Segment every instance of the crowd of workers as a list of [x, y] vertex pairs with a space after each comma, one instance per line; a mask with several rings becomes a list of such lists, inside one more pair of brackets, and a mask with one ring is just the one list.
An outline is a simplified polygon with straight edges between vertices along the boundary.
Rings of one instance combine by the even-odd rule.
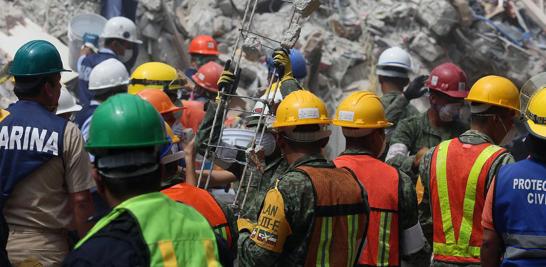
[[[440, 64], [427, 75], [410, 80], [412, 65], [410, 55], [398, 46], [383, 51], [376, 65], [382, 96], [362, 88], [343, 99], [331, 117], [324, 102], [298, 81], [306, 76], [305, 60], [299, 50], [276, 49], [267, 61], [273, 82], [249, 115], [231, 123], [243, 129], [263, 130], [256, 150], [226, 144], [212, 148], [219, 155], [207, 170], [198, 170], [200, 158], [210, 143], [219, 142], [222, 123], [214, 123], [216, 115], [224, 113], [223, 92], [237, 93], [237, 75], [219, 64], [217, 43], [211, 36], [196, 36], [189, 45], [193, 68], [180, 71], [162, 62], [147, 62], [131, 71], [138, 39], [135, 24], [122, 16], [109, 19], [100, 38], [88, 35], [78, 64], [79, 82], [76, 99], [60, 82], [60, 73], [65, 71], [57, 49], [49, 41], [33, 40], [19, 48], [10, 67], [18, 100], [0, 113], [0, 266], [392, 266], [546, 266], [546, 174], [546, 89], [539, 88], [529, 101], [521, 105], [519, 88], [507, 78], [489, 75], [470, 85], [464, 70], [452, 63]], [[528, 130], [522, 136], [527, 157], [516, 162], [505, 143], [515, 124], [522, 122]], [[346, 143], [345, 151], [331, 161], [323, 155], [333, 127], [341, 127]], [[240, 181], [235, 205], [228, 205], [219, 192]], [[426, 96], [431, 107], [422, 114], [410, 104], [411, 100]], [[197, 176], [206, 171], [211, 186], [206, 191]], [[254, 171], [246, 171], [250, 163]]]

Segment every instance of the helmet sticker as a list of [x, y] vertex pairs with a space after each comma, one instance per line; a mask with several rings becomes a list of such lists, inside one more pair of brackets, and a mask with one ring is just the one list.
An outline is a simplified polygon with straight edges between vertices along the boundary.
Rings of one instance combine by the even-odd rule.
[[431, 78], [431, 83], [434, 87], [435, 86], [438, 84], [439, 78], [438, 76], [433, 75]]
[[463, 82], [459, 82], [458, 85], [458, 90], [461, 91], [467, 91], [465, 90], [466, 88], [466, 84]]
[[339, 111], [339, 114], [338, 119], [341, 121], [354, 121], [354, 117], [355, 113], [352, 111]]
[[298, 109], [298, 118], [301, 119], [317, 119], [320, 117], [319, 110], [318, 108], [302, 108]]

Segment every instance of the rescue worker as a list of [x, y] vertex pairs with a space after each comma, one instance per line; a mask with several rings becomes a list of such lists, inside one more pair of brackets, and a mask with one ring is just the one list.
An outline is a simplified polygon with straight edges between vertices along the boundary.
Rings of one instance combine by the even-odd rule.
[[176, 107], [173, 103], [169, 98], [166, 93], [161, 90], [153, 89], [145, 89], [137, 93], [138, 96], [151, 103], [154, 107], [162, 116], [165, 122], [171, 127], [173, 126], [176, 121], [174, 114], [174, 112], [181, 111], [184, 107]]
[[208, 62], [199, 68], [197, 72], [192, 76], [192, 80], [193, 80], [195, 84], [195, 88], [193, 90], [193, 99], [205, 103], [212, 100], [214, 101], [218, 94], [218, 87], [217, 83], [223, 71], [223, 67], [215, 62]]
[[160, 176], [159, 155], [160, 147], [168, 143], [162, 119], [152, 105], [137, 96], [126, 94], [120, 94], [112, 97], [98, 107], [92, 119], [89, 140], [86, 147], [96, 158], [95, 162], [97, 187], [113, 209], [110, 213], [98, 222], [85, 237], [81, 239], [64, 263], [65, 266], [161, 266], [165, 265], [184, 266], [218, 266], [218, 250], [214, 233], [205, 218], [191, 207], [173, 201], [160, 192]]
[[482, 224], [484, 228], [483, 241], [481, 248], [481, 260], [482, 266], [546, 266], [546, 245], [544, 237], [546, 233], [544, 222], [546, 215], [544, 192], [546, 188], [544, 182], [546, 178], [546, 114], [544, 106], [546, 99], [546, 91], [544, 87], [532, 96], [525, 112], [525, 126], [530, 133], [524, 142], [531, 154], [529, 158], [518, 162], [501, 167], [487, 194], [483, 211]]
[[77, 65], [77, 70], [79, 74], [82, 70], [81, 69], [81, 64], [84, 58], [89, 55], [96, 53], [100, 50], [98, 49], [99, 45], [99, 37], [97, 34], [85, 33], [82, 38], [84, 43], [80, 49], [80, 57], [78, 58]]
[[216, 40], [212, 36], [208, 35], [199, 35], [192, 39], [188, 47], [188, 52], [190, 55], [191, 67], [185, 71], [186, 76], [189, 77], [193, 76], [199, 68], [207, 63], [212, 61], [214, 62], [218, 60], [219, 51], [218, 50], [218, 44]]
[[92, 98], [92, 93], [88, 89], [90, 74], [94, 67], [105, 60], [112, 58], [118, 60], [125, 65], [126, 70], [130, 70], [138, 53], [138, 45], [142, 43], [137, 37], [137, 33], [136, 26], [133, 21], [124, 17], [112, 17], [107, 21], [101, 34], [100, 38], [104, 40], [104, 47], [99, 49], [98, 53], [94, 53], [87, 56], [82, 60], [79, 69], [78, 99], [80, 104], [84, 106], [89, 105]]
[[[178, 107], [182, 107], [182, 103], [179, 99], [179, 93], [183, 90], [183, 86], [188, 82], [179, 75], [178, 71], [173, 67], [167, 64], [160, 62], [148, 62], [143, 64], [142, 64], [135, 69], [131, 75], [128, 91], [131, 94], [136, 94], [145, 89], [150, 89], [163, 90], [169, 97], [172, 102]], [[176, 111], [174, 114], [176, 119], [180, 119], [182, 115], [182, 111]], [[173, 125], [173, 128], [177, 128], [179, 126]]]
[[[15, 85], [14, 92], [19, 100], [7, 108], [9, 114], [0, 123], [0, 208], [9, 227], [9, 239], [7, 243], [7, 251], [12, 263], [16, 265], [27, 259], [31, 258], [46, 266], [58, 266], [69, 251], [67, 232], [75, 227], [81, 237], [90, 227], [86, 219], [94, 212], [89, 189], [94, 186], [93, 181], [90, 176], [89, 159], [83, 147], [83, 138], [75, 124], [55, 115], [61, 90], [60, 73], [65, 71], [58, 50], [50, 43], [43, 40], [34, 40], [26, 43], [16, 51], [9, 73], [15, 77]], [[5, 226], [2, 231], [8, 230]]]
[[[399, 47], [391, 47], [382, 52], [378, 60], [376, 67], [376, 72], [382, 92], [381, 101], [384, 107], [387, 120], [395, 123], [409, 117], [414, 116], [419, 114], [418, 110], [408, 103], [413, 99], [419, 98], [427, 91], [422, 89], [426, 80], [426, 76], [419, 76], [410, 83], [409, 77], [412, 70], [412, 65], [411, 56], [403, 49]], [[387, 136], [390, 136], [390, 133], [394, 128], [387, 129]], [[408, 86], [406, 90], [403, 89]]]
[[287, 172], [278, 177], [266, 195], [256, 224], [247, 220], [238, 220], [239, 234], [239, 263], [243, 266], [291, 266], [314, 265], [349, 266], [356, 262], [358, 256], [366, 235], [369, 210], [366, 192], [351, 171], [345, 168], [339, 169], [321, 155], [321, 149], [327, 144], [330, 133], [329, 126], [330, 122], [325, 105], [319, 98], [308, 91], [298, 90], [285, 97], [278, 107], [272, 127], [278, 130], [278, 144], [290, 166]]
[[80, 128], [86, 141], [88, 139], [90, 123], [95, 110], [99, 105], [113, 95], [127, 92], [127, 86], [129, 82], [129, 75], [124, 65], [118, 60], [112, 58], [104, 61], [94, 67], [89, 76], [89, 91], [93, 93], [92, 99], [88, 105], [85, 105], [81, 111], [77, 113], [75, 121]]
[[370, 206], [370, 215], [367, 236], [367, 241], [360, 254], [358, 265], [363, 266], [400, 266], [402, 261], [413, 264], [413, 266], [423, 266], [419, 263], [426, 262], [425, 239], [418, 218], [415, 188], [410, 178], [406, 174], [402, 173], [378, 159], [383, 153], [386, 144], [385, 129], [393, 124], [386, 119], [381, 101], [373, 92], [358, 91], [350, 95], [339, 104], [334, 117], [333, 124], [341, 127], [346, 140], [346, 150], [333, 161], [337, 168], [345, 167], [352, 170], [366, 189]]
[[[272, 85], [261, 98], [273, 103], [273, 107], [268, 106], [262, 102], [257, 102], [253, 109], [254, 114], [245, 118], [244, 128], [254, 130], [258, 127], [267, 127], [261, 140], [257, 140], [255, 144], [260, 144], [263, 155], [263, 172], [256, 170], [243, 172], [246, 165], [237, 162], [245, 162], [247, 155], [241, 151], [235, 151], [235, 155], [221, 155], [220, 158], [233, 158], [238, 160], [230, 162], [225, 161], [219, 164], [218, 156], [216, 163], [229, 172], [233, 174], [233, 180], [226, 179], [226, 174], [219, 178], [213, 175], [211, 177], [211, 181], [220, 180], [232, 182], [237, 179], [243, 184], [239, 187], [240, 192], [237, 199], [238, 209], [234, 211], [239, 217], [248, 219], [255, 222], [258, 218], [258, 213], [266, 193], [273, 184], [275, 179], [284, 173], [288, 167], [288, 164], [281, 154], [270, 125], [267, 121], [272, 121], [275, 106], [279, 104], [283, 97], [279, 89]], [[214, 130], [212, 130], [212, 124], [217, 106], [215, 102], [210, 102], [204, 119], [196, 136], [196, 143], [199, 153], [203, 154], [206, 148], [210, 135], [210, 131], [215, 131], [211, 143], [215, 145], [220, 137], [221, 124], [217, 123]], [[234, 86], [235, 76], [231, 71], [224, 71], [218, 82], [219, 88], [223, 87], [231, 89]], [[263, 109], [264, 115], [263, 121], [258, 126], [259, 116]], [[222, 152], [229, 152], [228, 149], [223, 149]], [[250, 167], [255, 169], [254, 163]], [[280, 55], [287, 56], [284, 53]]]
[[74, 115], [74, 114], [82, 109], [82, 106], [77, 104], [76, 100], [68, 90], [63, 86], [61, 90], [60, 96], [58, 102], [58, 106], [56, 110], [56, 115], [61, 117], [67, 120], [69, 120], [73, 121]]
[[467, 80], [466, 75], [462, 69], [451, 63], [444, 63], [433, 69], [425, 85], [429, 90], [429, 100], [431, 107], [423, 114], [407, 118], [399, 122], [391, 137], [389, 149], [386, 158], [386, 162], [409, 175], [415, 184], [418, 174], [420, 161], [429, 149], [444, 140], [447, 140], [458, 136], [466, 130], [467, 126], [461, 122], [463, 120], [460, 115], [463, 109], [464, 99], [468, 93]]
[[491, 181], [502, 165], [513, 161], [512, 157], [505, 149], [495, 145], [501, 141], [513, 126], [513, 120], [519, 109], [519, 95], [518, 88], [508, 79], [498, 76], [486, 76], [477, 81], [471, 89], [466, 99], [470, 103], [471, 113], [471, 128], [459, 136], [442, 142], [426, 154], [420, 167], [420, 177], [425, 191], [419, 206], [419, 212], [425, 235], [433, 247], [433, 266], [440, 266], [480, 266], [480, 247], [482, 242], [483, 230], [480, 224], [481, 216], [486, 195]]

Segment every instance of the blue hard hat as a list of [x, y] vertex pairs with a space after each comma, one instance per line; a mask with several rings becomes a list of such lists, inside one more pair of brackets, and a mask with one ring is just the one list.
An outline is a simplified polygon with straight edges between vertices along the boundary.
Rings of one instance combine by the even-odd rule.
[[[307, 75], [306, 61], [303, 55], [299, 50], [293, 48], [290, 50], [290, 54], [289, 56], [292, 67], [294, 78], [299, 80], [304, 79]], [[269, 73], [272, 73], [274, 68], [273, 58], [271, 56], [267, 56], [266, 61]]]

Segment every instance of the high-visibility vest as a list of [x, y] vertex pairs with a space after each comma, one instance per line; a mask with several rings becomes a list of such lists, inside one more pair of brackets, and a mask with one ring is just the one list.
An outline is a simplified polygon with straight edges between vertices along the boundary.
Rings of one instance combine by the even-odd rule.
[[440, 143], [435, 150], [432, 159], [430, 170], [430, 192], [433, 226], [433, 248], [435, 261], [441, 261], [463, 263], [480, 263], [480, 247], [482, 243], [483, 230], [481, 226], [481, 217], [485, 200], [485, 191], [487, 175], [494, 160], [505, 151], [500, 147], [486, 143], [477, 145], [465, 144], [457, 138]]
[[174, 200], [188, 205], [194, 208], [206, 218], [215, 232], [226, 240], [230, 248], [234, 248], [233, 240], [228, 222], [226, 216], [216, 200], [214, 198], [209, 192], [200, 188], [185, 183], [181, 183], [161, 191]]
[[123, 202], [114, 208], [108, 215], [104, 217], [89, 231], [87, 235], [77, 243], [74, 249], [78, 249], [98, 232], [122, 214], [128, 212], [135, 218], [140, 228], [144, 241], [148, 247], [150, 258], [150, 266], [221, 266], [218, 260], [218, 250], [214, 233], [206, 220], [193, 208], [173, 201], [163, 194], [158, 192], [135, 196]]
[[370, 214], [366, 242], [358, 261], [358, 265], [371, 266], [400, 266], [399, 229], [399, 175], [396, 169], [368, 155], [342, 155], [333, 161], [337, 167], [347, 167], [352, 170], [368, 192], [368, 200], [370, 207]]
[[495, 181], [494, 191], [493, 210], [493, 219], [495, 230], [501, 237], [505, 246], [502, 266], [546, 266], [546, 225], [543, 221], [546, 217], [546, 163], [531, 158], [501, 167]]
[[315, 215], [311, 237], [308, 242], [308, 247], [305, 266], [353, 266], [362, 247], [365, 234], [368, 208], [364, 196], [364, 189], [357, 179], [348, 169], [326, 168], [318, 168], [307, 166], [301, 166], [296, 169], [305, 172], [311, 179], [315, 193]]

